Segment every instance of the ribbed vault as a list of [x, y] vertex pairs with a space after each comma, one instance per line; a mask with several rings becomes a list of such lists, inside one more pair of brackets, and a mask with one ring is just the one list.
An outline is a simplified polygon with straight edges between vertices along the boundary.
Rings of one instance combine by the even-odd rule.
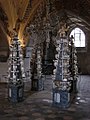
[[39, 17], [43, 18], [41, 20], [41, 24], [47, 17], [46, 9], [46, 5], [49, 1], [51, 7], [50, 14], [51, 24], [53, 28], [53, 29], [57, 29], [56, 26], [57, 28], [58, 21], [66, 20], [68, 25], [69, 25], [72, 27], [74, 27], [76, 25], [84, 27], [89, 30], [90, 28], [90, 1], [88, 0], [0, 0], [0, 31], [4, 32], [1, 35], [1, 41], [6, 40], [9, 42], [13, 32], [13, 29], [17, 31], [19, 38], [21, 41], [23, 46], [26, 46], [28, 39], [28, 35], [26, 29], [26, 28], [30, 26], [31, 23], [40, 22], [40, 21], [36, 21], [39, 20], [41, 19], [37, 19]]

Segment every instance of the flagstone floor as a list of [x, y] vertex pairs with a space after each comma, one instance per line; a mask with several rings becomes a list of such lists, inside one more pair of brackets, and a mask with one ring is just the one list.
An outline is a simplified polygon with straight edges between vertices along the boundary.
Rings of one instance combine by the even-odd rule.
[[83, 76], [79, 76], [78, 85], [78, 94], [76, 95], [76, 99], [73, 100], [69, 108], [63, 110], [52, 105], [52, 81], [50, 76], [47, 76], [44, 83], [45, 83], [44, 87], [45, 86], [43, 91], [31, 91], [29, 86], [30, 86], [28, 81], [28, 85], [27, 83], [25, 83], [27, 87], [25, 87], [24, 98], [25, 99], [21, 102], [14, 104], [9, 102], [7, 98], [7, 84], [0, 84], [0, 120], [90, 120], [90, 76], [82, 75]]

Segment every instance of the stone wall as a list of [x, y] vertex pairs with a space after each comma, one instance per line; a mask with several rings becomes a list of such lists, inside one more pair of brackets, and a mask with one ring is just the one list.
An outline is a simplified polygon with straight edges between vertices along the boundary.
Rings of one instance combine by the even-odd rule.
[[84, 31], [86, 35], [86, 48], [84, 49], [85, 48], [79, 49], [78, 47], [77, 52], [78, 62], [78, 66], [80, 70], [81, 73], [84, 74], [90, 74], [90, 32], [86, 31]]

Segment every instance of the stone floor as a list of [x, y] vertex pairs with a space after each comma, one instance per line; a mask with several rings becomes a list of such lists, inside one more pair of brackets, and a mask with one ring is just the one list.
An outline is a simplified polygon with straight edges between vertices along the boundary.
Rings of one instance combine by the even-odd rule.
[[3, 84], [0, 84], [0, 120], [90, 120], [90, 76], [86, 76], [82, 75], [83, 76], [79, 76], [78, 85], [78, 94], [76, 95], [76, 99], [72, 102], [69, 108], [62, 110], [61, 109], [56, 107], [52, 105], [52, 96], [51, 92], [52, 88], [52, 81], [50, 78], [50, 76], [47, 76], [45, 82], [45, 86], [44, 91], [34, 92], [36, 91], [30, 91], [29, 84], [28, 82], [26, 89], [25, 87], [24, 101], [14, 104], [10, 103], [7, 98], [7, 85]]

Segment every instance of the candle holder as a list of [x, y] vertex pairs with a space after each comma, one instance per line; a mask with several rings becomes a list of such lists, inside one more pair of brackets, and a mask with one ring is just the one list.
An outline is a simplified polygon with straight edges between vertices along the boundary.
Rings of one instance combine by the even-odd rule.
[[[55, 56], [56, 60], [54, 60], [54, 64], [55, 68], [53, 71], [53, 90], [52, 88], [53, 94], [53, 105], [58, 107], [63, 108], [69, 107], [70, 103], [70, 93], [69, 91], [71, 87], [71, 82], [69, 80], [70, 76], [69, 65], [69, 58], [70, 60], [69, 52], [68, 43], [69, 45], [68, 41], [68, 37], [66, 35], [64, 30], [59, 31], [61, 32], [59, 37], [57, 41], [56, 41], [57, 43], [56, 48], [57, 54]], [[63, 30], [63, 27], [62, 28]]]
[[12, 42], [10, 46], [10, 52], [9, 61], [9, 65], [8, 74], [9, 72], [8, 77], [9, 82], [8, 85], [8, 97], [9, 101], [14, 102], [18, 102], [23, 100], [24, 94], [24, 85], [25, 75], [23, 61], [23, 57], [21, 48], [20, 43], [17, 36], [13, 36], [15, 37], [12, 39]]
[[36, 52], [36, 63], [35, 61], [36, 67], [36, 74], [33, 74], [33, 79], [31, 76], [32, 80], [31, 78], [32, 82], [32, 85], [31, 90], [39, 91], [44, 89], [44, 82], [42, 76], [42, 65], [41, 61], [42, 63], [41, 56], [41, 49], [39, 45]]

